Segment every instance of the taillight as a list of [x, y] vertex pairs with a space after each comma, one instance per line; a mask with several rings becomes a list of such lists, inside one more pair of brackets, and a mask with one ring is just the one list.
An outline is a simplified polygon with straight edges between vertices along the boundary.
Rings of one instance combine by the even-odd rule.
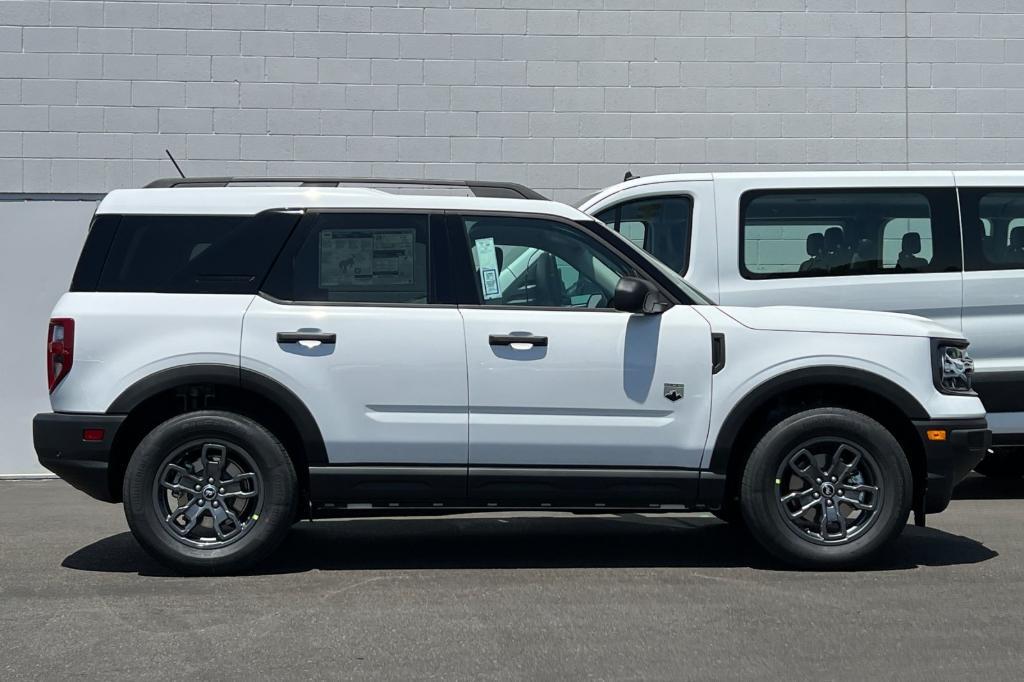
[[52, 393], [61, 380], [70, 372], [73, 363], [74, 349], [74, 320], [69, 318], [54, 318], [50, 319], [47, 344], [47, 370], [49, 391]]

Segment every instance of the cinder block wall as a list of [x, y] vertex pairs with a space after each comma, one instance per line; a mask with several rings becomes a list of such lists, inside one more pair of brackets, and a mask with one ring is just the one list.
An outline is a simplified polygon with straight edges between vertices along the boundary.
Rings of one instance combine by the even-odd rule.
[[568, 200], [620, 179], [628, 167], [636, 173], [727, 168], [889, 168], [1019, 166], [1024, 154], [1024, 3], [1017, 0], [317, 0], [173, 2], [66, 0], [0, 0], [0, 192], [91, 192], [141, 184], [174, 171], [162, 157], [164, 147], [172, 149], [190, 174], [323, 174], [460, 177], [515, 180]]

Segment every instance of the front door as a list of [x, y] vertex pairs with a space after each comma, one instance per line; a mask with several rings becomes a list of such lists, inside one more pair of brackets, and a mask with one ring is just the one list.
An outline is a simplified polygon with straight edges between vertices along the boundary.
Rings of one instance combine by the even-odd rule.
[[469, 386], [470, 498], [481, 505], [574, 506], [684, 504], [692, 499], [707, 433], [710, 407], [711, 339], [709, 324], [688, 305], [677, 305], [660, 315], [635, 315], [614, 310], [610, 304], [619, 277], [639, 274], [628, 258], [577, 225], [526, 217], [466, 215], [458, 221], [467, 238], [463, 246], [471, 251], [476, 302], [461, 307], [465, 328]]
[[315, 500], [357, 506], [369, 504], [449, 504], [463, 502], [468, 454], [466, 364], [462, 319], [456, 306], [441, 304], [435, 274], [447, 268], [433, 259], [433, 253], [444, 254], [448, 244], [440, 233], [441, 251], [431, 247], [431, 239], [443, 230], [443, 215], [355, 212], [324, 212], [307, 215], [296, 229], [264, 285], [264, 295], [255, 298], [244, 318], [241, 348], [242, 369], [263, 374], [290, 389], [308, 407], [323, 437], [328, 462], [313, 462], [311, 481]]

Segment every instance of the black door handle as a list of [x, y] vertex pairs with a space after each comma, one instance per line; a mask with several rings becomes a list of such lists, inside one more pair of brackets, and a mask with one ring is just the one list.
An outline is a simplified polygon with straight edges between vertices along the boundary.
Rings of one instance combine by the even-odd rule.
[[326, 344], [336, 344], [336, 333], [306, 332], [299, 332], [278, 332], [276, 336], [278, 344], [285, 344], [298, 343], [302, 341], [314, 341]]
[[548, 337], [544, 336], [524, 335], [489, 335], [489, 344], [492, 346], [510, 346], [514, 344], [530, 344], [536, 347], [546, 347], [548, 344]]

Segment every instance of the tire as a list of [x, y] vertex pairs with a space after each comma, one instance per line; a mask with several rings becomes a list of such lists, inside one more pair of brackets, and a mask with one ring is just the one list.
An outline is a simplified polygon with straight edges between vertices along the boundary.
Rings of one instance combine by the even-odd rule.
[[[740, 503], [746, 525], [757, 541], [776, 558], [795, 567], [824, 569], [847, 568], [862, 564], [877, 556], [900, 534], [907, 521], [912, 502], [913, 482], [908, 459], [896, 439], [879, 423], [861, 413], [839, 408], [817, 408], [792, 415], [768, 431], [754, 448], [746, 465], [741, 485]], [[801, 516], [791, 520], [791, 514], [807, 509]], [[822, 484], [814, 482], [823, 476]], [[838, 467], [829, 465], [839, 460]], [[830, 478], [838, 473], [835, 483]]]
[[[233, 413], [217, 411], [198, 411], [177, 416], [159, 425], [141, 441], [128, 463], [123, 488], [125, 514], [132, 533], [146, 551], [166, 566], [185, 574], [219, 574], [239, 572], [251, 567], [271, 553], [285, 537], [297, 513], [298, 486], [295, 470], [286, 450], [271, 432], [252, 419]], [[210, 484], [208, 474], [218, 479]]]
[[987, 455], [984, 459], [975, 466], [975, 471], [987, 477], [998, 479], [1018, 479], [1024, 476], [1024, 448], [999, 448], [992, 454]]

